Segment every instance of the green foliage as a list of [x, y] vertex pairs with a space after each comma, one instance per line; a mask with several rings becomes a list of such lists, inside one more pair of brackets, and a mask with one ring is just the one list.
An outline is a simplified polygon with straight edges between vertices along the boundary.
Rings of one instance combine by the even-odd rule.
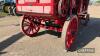
[[100, 3], [100, 0], [95, 1], [98, 3]]

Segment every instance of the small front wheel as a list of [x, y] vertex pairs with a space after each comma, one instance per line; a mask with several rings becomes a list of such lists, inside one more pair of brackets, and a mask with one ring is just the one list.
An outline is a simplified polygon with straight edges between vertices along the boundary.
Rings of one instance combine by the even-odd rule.
[[30, 16], [24, 15], [24, 16], [21, 23], [21, 28], [24, 34], [28, 36], [32, 37], [36, 35], [40, 28], [39, 22], [38, 18]]

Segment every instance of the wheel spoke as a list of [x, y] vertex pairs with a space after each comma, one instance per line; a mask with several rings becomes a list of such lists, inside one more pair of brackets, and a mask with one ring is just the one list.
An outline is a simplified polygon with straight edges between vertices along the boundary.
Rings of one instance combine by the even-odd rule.
[[30, 22], [26, 21], [25, 22], [25, 23], [30, 24]]
[[37, 31], [37, 27], [39, 26], [35, 25], [34, 28], [35, 31]]
[[31, 27], [32, 33], [34, 33], [33, 27], [32, 29]]
[[31, 30], [31, 29], [30, 27], [27, 33], [30, 34]]
[[24, 23], [23, 25], [24, 27], [29, 26], [30, 26], [30, 24]]
[[27, 33], [29, 33], [30, 29], [30, 25], [26, 30]]
[[32, 26], [30, 29], [30, 34], [34, 33], [33, 30]]

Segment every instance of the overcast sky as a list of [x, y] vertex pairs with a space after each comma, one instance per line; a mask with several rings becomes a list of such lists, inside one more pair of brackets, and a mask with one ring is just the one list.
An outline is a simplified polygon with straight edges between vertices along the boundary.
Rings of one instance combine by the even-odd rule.
[[2, 0], [0, 0], [0, 1], [4, 1]]

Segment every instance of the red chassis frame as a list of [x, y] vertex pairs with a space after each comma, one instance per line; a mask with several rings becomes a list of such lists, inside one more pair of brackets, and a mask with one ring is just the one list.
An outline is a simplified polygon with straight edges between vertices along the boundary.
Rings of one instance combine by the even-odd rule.
[[[62, 33], [61, 37], [63, 38], [64, 36], [65, 42], [65, 46], [67, 50], [70, 50], [72, 45], [74, 41], [77, 36], [78, 28], [78, 26], [80, 23], [84, 25], [88, 25], [87, 24], [89, 20], [89, 14], [87, 12], [89, 0], [84, 1], [84, 0], [16, 0], [17, 13], [20, 13], [24, 15], [21, 23], [21, 27], [24, 34], [26, 34], [26, 35], [31, 37], [35, 35], [36, 35], [40, 28], [41, 27], [43, 27], [49, 30], [57, 31], [58, 32], [62, 32]], [[81, 22], [81, 20], [83, 20], [86, 22]], [[49, 1], [49, 3], [47, 2]], [[25, 2], [26, 1], [28, 2]]]

